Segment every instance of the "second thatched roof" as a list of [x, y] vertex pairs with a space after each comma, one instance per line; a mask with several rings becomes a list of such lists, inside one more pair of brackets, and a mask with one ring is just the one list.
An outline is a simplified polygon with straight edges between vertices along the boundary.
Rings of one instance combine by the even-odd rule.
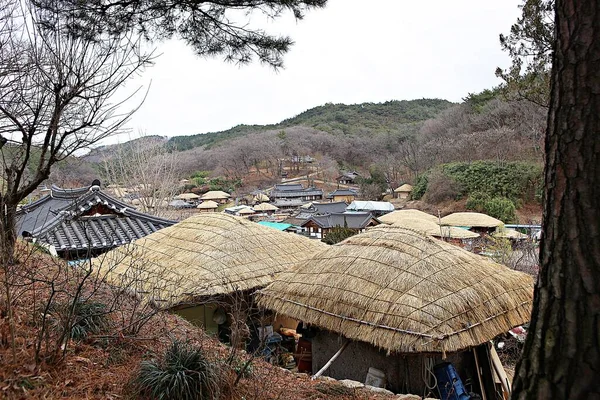
[[462, 240], [479, 238], [481, 236], [474, 232], [464, 229], [452, 226], [441, 226], [430, 220], [415, 218], [402, 218], [397, 220], [398, 221], [391, 225], [395, 226], [420, 231], [432, 236], [451, 239], [458, 239]]
[[455, 226], [474, 227], [494, 228], [503, 225], [503, 222], [486, 214], [474, 212], [456, 212], [443, 217], [440, 222], [441, 225]]
[[241, 218], [219, 213], [204, 213], [189, 218], [168, 228], [163, 229], [138, 240], [129, 246], [119, 247], [97, 258], [93, 262], [110, 283], [119, 286], [125, 286], [139, 293], [146, 294], [166, 308], [182, 303], [193, 302], [200, 298], [263, 287], [272, 282], [275, 275], [293, 266], [326, 246], [318, 241], [313, 241], [302, 236], [278, 231]]
[[404, 209], [400, 210], [397, 210], [384, 215], [378, 218], [382, 223], [389, 224], [393, 224], [403, 219], [409, 218], [414, 219], [422, 219], [436, 223], [438, 222], [438, 217], [435, 216], [416, 209]]
[[291, 317], [340, 334], [350, 339], [367, 342], [391, 352], [452, 352], [481, 344], [510, 329], [529, 320], [533, 295], [533, 278], [527, 275], [510, 269], [457, 247], [411, 230], [390, 226], [381, 225], [319, 252], [309, 259], [300, 262], [298, 268], [283, 273], [270, 285], [258, 293], [259, 305]]

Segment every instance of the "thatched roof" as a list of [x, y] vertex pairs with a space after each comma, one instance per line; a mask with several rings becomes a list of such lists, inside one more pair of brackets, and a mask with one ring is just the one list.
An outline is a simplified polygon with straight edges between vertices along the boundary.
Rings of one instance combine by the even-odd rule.
[[221, 191], [209, 191], [204, 194], [201, 197], [202, 200], [212, 200], [227, 199], [231, 197], [228, 193]]
[[219, 204], [217, 202], [210, 200], [206, 200], [197, 206], [198, 209], [214, 209], [218, 208]]
[[438, 223], [438, 217], [418, 210], [412, 209], [403, 209], [401, 210], [397, 210], [390, 213], [384, 215], [378, 218], [382, 223], [389, 224], [393, 224], [403, 219], [407, 218], [416, 219], [424, 219], [433, 222]]
[[271, 204], [267, 203], [260, 203], [260, 204], [253, 206], [253, 210], [256, 211], [274, 211], [279, 210], [279, 208]]
[[381, 225], [321, 251], [299, 263], [298, 268], [283, 273], [270, 285], [258, 293], [259, 305], [291, 317], [340, 334], [350, 339], [367, 342], [391, 352], [452, 352], [481, 344], [510, 329], [529, 320], [533, 295], [533, 280], [531, 276], [510, 269], [450, 244], [404, 228]]
[[481, 227], [490, 228], [497, 227], [503, 225], [503, 222], [497, 219], [492, 217], [485, 214], [473, 212], [458, 212], [449, 215], [441, 219], [441, 225], [457, 226], [474, 227]]
[[409, 184], [404, 184], [394, 190], [395, 193], [407, 192], [411, 192], [413, 190], [413, 186]]
[[432, 236], [453, 239], [472, 239], [480, 237], [480, 235], [474, 232], [462, 228], [447, 226], [441, 226], [430, 220], [418, 218], [401, 218], [392, 225], [413, 230], [420, 231]]
[[176, 196], [175, 195], [175, 199], [188, 200], [193, 200], [198, 199], [201, 197], [194, 193], [183, 193]]
[[252, 198], [253, 202], [267, 202], [270, 200], [268, 196], [266, 194], [262, 193], [258, 193]]
[[523, 240], [528, 238], [529, 236], [518, 231], [513, 229], [508, 229], [504, 228], [494, 233], [492, 236], [500, 238], [504, 238], [518, 240]]
[[247, 215], [256, 213], [255, 212], [253, 209], [248, 207], [249, 208], [242, 208], [239, 212], [238, 210], [238, 214], [243, 215]]
[[107, 275], [107, 280], [114, 285], [132, 287], [138, 292], [145, 293], [166, 308], [182, 303], [191, 302], [200, 298], [263, 287], [272, 282], [274, 275], [295, 265], [301, 260], [317, 252], [326, 245], [301, 236], [268, 228], [242, 218], [220, 213], [206, 213], [193, 216], [181, 222], [136, 241], [132, 245], [119, 247], [95, 259], [94, 264], [100, 267], [100, 275]]

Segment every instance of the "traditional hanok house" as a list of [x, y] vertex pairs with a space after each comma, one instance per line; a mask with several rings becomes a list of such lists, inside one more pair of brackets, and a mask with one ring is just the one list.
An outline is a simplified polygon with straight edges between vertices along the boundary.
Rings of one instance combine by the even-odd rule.
[[342, 175], [336, 178], [337, 183], [343, 185], [354, 185], [358, 183], [357, 180], [360, 176], [359, 172], [353, 171], [350, 171], [342, 173]]
[[273, 214], [275, 211], [279, 210], [279, 208], [269, 203], [261, 203], [252, 207], [255, 213], [265, 213], [269, 215]]
[[231, 195], [225, 192], [221, 191], [208, 191], [199, 198], [203, 201], [210, 200], [211, 200], [216, 202], [220, 204], [226, 204], [229, 200], [231, 196]]
[[206, 200], [201, 203], [197, 206], [197, 210], [198, 208], [200, 212], [216, 212], [219, 206], [220, 205], [216, 202], [212, 200]]
[[357, 233], [362, 232], [369, 227], [378, 225], [380, 222], [371, 214], [367, 212], [355, 212], [351, 213], [336, 213], [321, 215], [313, 215], [299, 226], [308, 236], [320, 239], [324, 238], [333, 228], [340, 227], [345, 227], [356, 231]]
[[21, 208], [17, 215], [17, 233], [23, 237], [47, 247], [52, 247], [60, 257], [70, 260], [86, 259], [103, 253], [115, 247], [129, 243], [166, 227], [173, 225], [175, 221], [156, 217], [136, 211], [134, 207], [110, 196], [101, 190], [99, 181], [95, 180], [91, 186], [74, 189], [63, 189], [53, 185], [49, 194], [34, 202]]
[[349, 204], [346, 210], [349, 212], [370, 212], [373, 216], [378, 217], [391, 212], [395, 209], [394, 205], [388, 202], [372, 201], [358, 201], [356, 200]]
[[248, 207], [247, 207], [240, 209], [237, 213], [237, 215], [248, 218], [255, 214], [255, 212], [252, 208]]
[[135, 242], [129, 246], [118, 248], [95, 259], [93, 264], [99, 266], [99, 273], [107, 276], [108, 282], [140, 294], [161, 308], [171, 310], [205, 329], [208, 333], [216, 334], [226, 341], [232, 322], [231, 317], [232, 307], [245, 313], [251, 308], [250, 293], [271, 283], [275, 275], [286, 270], [326, 245], [298, 235], [289, 234], [237, 217], [221, 213], [206, 213], [195, 215], [170, 227]]
[[413, 186], [409, 184], [404, 184], [394, 190], [395, 197], [399, 199], [408, 199], [413, 189]]
[[200, 196], [194, 193], [183, 193], [176, 196], [175, 195], [175, 200], [182, 200], [187, 202], [191, 204], [195, 204], [200, 197]]
[[[498, 364], [489, 340], [529, 320], [533, 297], [533, 280], [531, 276], [515, 271], [457, 247], [418, 232], [394, 226], [380, 225], [320, 251], [277, 277], [273, 283], [258, 293], [257, 304], [279, 314], [311, 326], [312, 370], [337, 379], [350, 379], [363, 382], [370, 373], [375, 371], [387, 389], [400, 393], [429, 394], [426, 386], [435, 387], [433, 375], [443, 361], [452, 363], [463, 383], [470, 382], [474, 392], [487, 394], [487, 399], [497, 399], [494, 374], [502, 375], [502, 366], [491, 368]], [[438, 379], [439, 385], [451, 390], [459, 388], [458, 381], [446, 384]], [[430, 397], [444, 398], [433, 390]], [[499, 379], [507, 387], [507, 380]]]
[[378, 218], [382, 223], [389, 224], [393, 224], [403, 219], [407, 218], [420, 219], [424, 219], [433, 222], [438, 223], [439, 218], [435, 216], [416, 209], [404, 209], [400, 210], [396, 210], [382, 216]]
[[304, 188], [301, 184], [276, 184], [269, 194], [271, 201], [275, 201], [283, 199], [288, 200], [300, 200], [303, 202], [308, 202], [316, 200], [321, 200], [323, 197], [323, 190], [313, 187]]
[[348, 204], [353, 202], [357, 196], [357, 192], [352, 189], [338, 189], [328, 194], [327, 197], [329, 199], [333, 202], [344, 202]]
[[493, 232], [498, 228], [503, 225], [503, 222], [485, 214], [473, 212], [456, 212], [458, 213], [453, 213], [441, 218], [440, 225], [460, 227], [482, 234], [489, 234]]
[[302, 205], [306, 204], [303, 200], [299, 199], [276, 199], [272, 204], [278, 208], [282, 210], [295, 210], [302, 206]]

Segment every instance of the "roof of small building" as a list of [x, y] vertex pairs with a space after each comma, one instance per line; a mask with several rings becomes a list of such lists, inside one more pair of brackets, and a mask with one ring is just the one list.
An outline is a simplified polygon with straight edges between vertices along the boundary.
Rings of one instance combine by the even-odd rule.
[[413, 186], [409, 184], [404, 184], [394, 190], [394, 192], [398, 193], [405, 192], [410, 192], [413, 190]]
[[301, 226], [305, 226], [311, 221], [323, 229], [328, 229], [336, 227], [347, 227], [353, 229], [363, 229], [372, 224], [379, 224], [379, 221], [373, 217], [369, 212], [354, 212], [352, 213], [336, 213], [321, 215], [314, 215], [301, 224]]
[[279, 208], [271, 204], [267, 203], [261, 203], [252, 207], [254, 211], [275, 211], [279, 209]]
[[394, 211], [395, 208], [394, 205], [389, 202], [371, 201], [359, 201], [355, 200], [347, 207], [347, 211], [372, 211], [389, 212]]
[[430, 220], [419, 218], [401, 218], [391, 225], [423, 232], [429, 235], [436, 237], [452, 239], [462, 239], [460, 240], [480, 238], [480, 235], [474, 232], [464, 229], [452, 226], [441, 226]]
[[93, 260], [110, 283], [134, 288], [142, 294], [146, 294], [162, 308], [168, 308], [178, 304], [191, 303], [204, 297], [230, 293], [262, 287], [271, 282], [276, 274], [288, 269], [326, 245], [302, 236], [278, 231], [241, 218], [221, 213], [200, 213], [170, 227], [164, 229], [135, 242], [128, 246], [115, 249]]
[[518, 240], [523, 240], [529, 238], [529, 236], [514, 229], [513, 229], [503, 228], [505, 229], [500, 229], [491, 235], [495, 237], [504, 238]]
[[200, 196], [194, 193], [183, 193], [176, 196], [175, 195], [175, 199], [184, 200], [192, 200], [199, 199], [200, 197]]
[[357, 191], [352, 189], [336, 189], [336, 190], [328, 194], [328, 196], [332, 197], [335, 196], [357, 196]]
[[280, 231], [284, 231], [286, 230], [294, 227], [294, 225], [287, 223], [276, 222], [266, 221], [261, 221], [257, 224], [271, 228], [276, 229]]
[[[53, 185], [49, 194], [29, 205], [23, 206], [17, 214], [17, 230], [20, 235], [25, 231], [39, 242], [54, 246], [57, 251], [78, 251], [106, 249], [131, 242], [166, 227], [173, 225], [175, 221], [165, 219], [149, 215], [138, 211], [130, 205], [114, 198], [103, 192], [100, 187], [95, 185], [74, 189], [64, 189]], [[100, 210], [110, 210], [110, 213], [100, 214]]]
[[467, 227], [479, 227], [492, 228], [501, 226], [504, 222], [485, 214], [473, 212], [456, 212], [458, 213], [453, 213], [441, 218], [440, 224], [445, 225]]
[[415, 209], [403, 209], [401, 210], [396, 210], [380, 217], [379, 218], [380, 221], [387, 224], [392, 224], [402, 219], [409, 218], [416, 218], [425, 219], [437, 223], [438, 221], [438, 217]]
[[200, 197], [203, 200], [213, 200], [228, 199], [232, 196], [230, 194], [222, 191], [208, 191]]
[[215, 209], [219, 207], [219, 205], [217, 202], [210, 200], [206, 200], [197, 206], [198, 209]]
[[384, 225], [380, 225], [317, 252], [311, 257], [299, 262], [296, 267], [279, 275], [272, 284], [258, 293], [258, 304], [281, 314], [340, 334], [349, 339], [363, 341], [390, 352], [399, 353], [434, 352], [444, 353], [458, 351], [487, 342], [502, 333], [529, 320], [533, 298], [533, 278], [452, 245], [408, 229]]

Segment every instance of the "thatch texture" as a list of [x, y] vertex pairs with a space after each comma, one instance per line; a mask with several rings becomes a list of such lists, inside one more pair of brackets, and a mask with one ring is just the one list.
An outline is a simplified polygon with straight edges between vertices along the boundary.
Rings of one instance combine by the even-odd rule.
[[420, 231], [432, 236], [451, 239], [459, 239], [461, 240], [479, 238], [480, 235], [465, 229], [451, 226], [441, 226], [430, 220], [418, 218], [401, 218], [391, 225], [413, 230]]
[[453, 226], [476, 227], [492, 228], [502, 226], [503, 222], [497, 219], [492, 217], [485, 214], [473, 212], [458, 212], [446, 216], [442, 218], [440, 224], [443, 225]]
[[408, 193], [412, 191], [413, 190], [413, 186], [409, 184], [404, 184], [394, 190], [395, 193]]
[[503, 228], [505, 229], [501, 229], [493, 234], [492, 236], [500, 238], [504, 238], [516, 240], [522, 240], [527, 239], [530, 237], [529, 236], [518, 231], [513, 229], [509, 229]]
[[253, 210], [256, 211], [275, 211], [279, 210], [279, 208], [271, 204], [267, 203], [260, 203], [260, 204], [253, 206]]
[[228, 199], [231, 197], [228, 193], [221, 191], [209, 191], [204, 194], [201, 197], [202, 200], [215, 200]]
[[201, 197], [194, 193], [183, 193], [176, 196], [175, 195], [175, 199], [186, 200], [193, 200], [198, 199]]
[[438, 217], [418, 210], [412, 209], [405, 209], [401, 210], [397, 210], [377, 218], [383, 223], [388, 224], [393, 224], [407, 218], [414, 219], [422, 219], [436, 223], [438, 222]]
[[455, 246], [404, 228], [381, 225], [321, 251], [310, 258], [299, 263], [298, 268], [283, 273], [270, 285], [258, 293], [258, 304], [282, 314], [339, 333], [350, 339], [364, 341], [392, 352], [451, 352], [481, 344], [510, 329], [529, 320], [533, 295], [533, 280], [531, 276], [510, 269]]
[[203, 201], [203, 202], [196, 207], [199, 209], [214, 209], [218, 208], [219, 204], [217, 202], [211, 200]]
[[166, 307], [193, 301], [198, 298], [241, 291], [265, 286], [271, 282], [276, 274], [288, 269], [326, 246], [318, 241], [313, 241], [302, 236], [278, 231], [241, 218], [220, 213], [209, 213], [196, 215], [172, 226], [153, 233], [129, 245], [117, 248], [95, 259], [94, 263], [112, 284], [127, 287], [146, 294]]

